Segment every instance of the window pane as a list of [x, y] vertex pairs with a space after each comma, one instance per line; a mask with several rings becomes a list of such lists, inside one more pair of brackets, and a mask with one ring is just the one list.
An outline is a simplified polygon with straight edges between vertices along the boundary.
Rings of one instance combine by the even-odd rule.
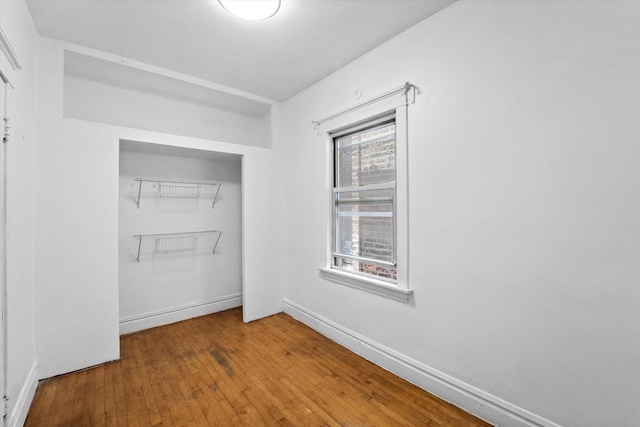
[[394, 248], [393, 189], [361, 191], [338, 193], [336, 200], [336, 243], [335, 252], [338, 253], [392, 263], [394, 262]]
[[336, 187], [360, 186], [383, 183], [395, 181], [395, 124], [391, 123], [335, 139], [336, 155]]
[[397, 279], [397, 271], [396, 267], [386, 267], [360, 261], [343, 258], [337, 258], [334, 264], [337, 267], [354, 272], [362, 273], [388, 279], [395, 280]]

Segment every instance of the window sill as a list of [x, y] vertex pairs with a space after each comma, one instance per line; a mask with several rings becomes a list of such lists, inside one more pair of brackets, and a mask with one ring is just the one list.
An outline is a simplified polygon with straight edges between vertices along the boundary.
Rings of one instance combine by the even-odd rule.
[[320, 277], [327, 280], [382, 296], [402, 302], [408, 302], [414, 290], [401, 288], [395, 285], [382, 281], [360, 276], [356, 274], [351, 274], [329, 268], [319, 268]]

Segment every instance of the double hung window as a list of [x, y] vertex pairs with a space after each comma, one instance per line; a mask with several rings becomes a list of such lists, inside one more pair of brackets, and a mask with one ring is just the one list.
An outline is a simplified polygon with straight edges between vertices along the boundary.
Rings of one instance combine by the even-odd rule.
[[409, 269], [408, 114], [408, 106], [415, 101], [415, 86], [407, 82], [404, 86], [382, 94], [314, 123], [325, 144], [323, 148], [324, 153], [326, 202], [323, 206], [325, 246], [326, 262], [319, 270], [320, 277], [332, 282], [404, 302], [410, 302], [413, 292], [409, 285]]
[[333, 231], [332, 268], [393, 283], [397, 281], [396, 156], [396, 123], [394, 113], [330, 135], [333, 142], [333, 154], [332, 225]]

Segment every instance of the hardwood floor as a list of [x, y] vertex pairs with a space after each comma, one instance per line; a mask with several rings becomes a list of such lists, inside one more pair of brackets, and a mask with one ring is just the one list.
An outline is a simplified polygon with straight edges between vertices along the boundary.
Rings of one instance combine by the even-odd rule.
[[242, 323], [241, 309], [234, 309], [121, 337], [121, 360], [42, 381], [39, 385], [25, 426], [264, 426], [488, 426], [484, 422], [433, 396], [365, 360], [284, 314], [280, 314], [247, 324]]

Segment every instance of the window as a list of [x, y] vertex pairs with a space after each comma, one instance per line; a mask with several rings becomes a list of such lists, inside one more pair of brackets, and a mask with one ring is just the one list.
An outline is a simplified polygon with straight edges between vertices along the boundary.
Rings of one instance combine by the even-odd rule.
[[407, 82], [403, 87], [385, 93], [318, 121], [313, 122], [322, 138], [325, 192], [322, 207], [325, 263], [319, 267], [319, 276], [325, 280], [404, 302], [409, 302], [413, 293], [409, 286], [409, 215], [408, 180], [408, 107], [415, 99], [415, 86]]
[[397, 281], [396, 245], [396, 130], [395, 115], [390, 115], [332, 134], [333, 148], [333, 188], [332, 225], [333, 233], [332, 268], [393, 283]]

